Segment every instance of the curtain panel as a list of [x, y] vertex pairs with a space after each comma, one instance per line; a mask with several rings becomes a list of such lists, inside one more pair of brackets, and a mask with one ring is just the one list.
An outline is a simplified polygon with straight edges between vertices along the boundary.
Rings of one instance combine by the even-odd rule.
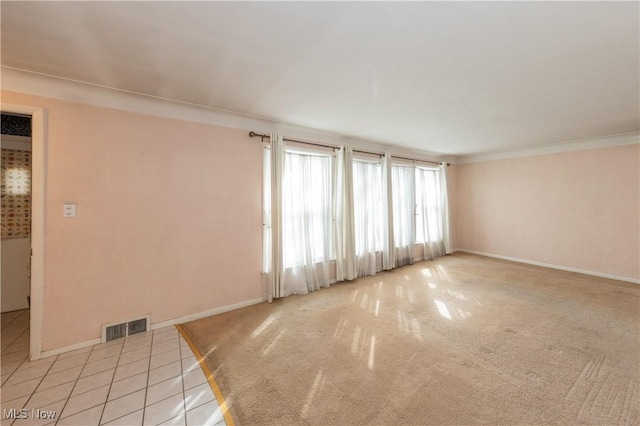
[[270, 136], [270, 148], [265, 150], [264, 160], [263, 193], [263, 272], [266, 276], [267, 298], [270, 303], [273, 298], [284, 297], [284, 280], [283, 257], [282, 228], [282, 185], [283, 181], [286, 146], [281, 135], [272, 132]]
[[443, 241], [445, 254], [450, 254], [453, 252], [450, 223], [451, 223], [448, 193], [448, 169], [446, 164], [442, 163], [439, 167], [440, 175], [440, 191], [442, 215], [443, 227]]
[[392, 259], [392, 263], [394, 267], [402, 266], [414, 263], [413, 248], [415, 244], [415, 174], [413, 166], [397, 165], [392, 165], [392, 191], [393, 227], [395, 255]]
[[355, 272], [357, 277], [368, 275], [373, 275], [382, 270], [384, 239], [385, 206], [383, 202], [383, 196], [384, 188], [382, 176], [382, 165], [380, 161], [375, 162], [358, 160], [353, 160], [353, 167], [354, 223], [355, 249]]
[[324, 152], [304, 151], [287, 147], [280, 135], [272, 133], [270, 146], [265, 144], [263, 191], [263, 273], [265, 277], [268, 301], [293, 294], [306, 294], [337, 281], [349, 280], [414, 263], [414, 248], [422, 245], [423, 259], [431, 259], [451, 252], [446, 165], [432, 168], [403, 164], [392, 164], [392, 156], [387, 153], [378, 161], [353, 158], [352, 147], [341, 147], [335, 155]]
[[329, 264], [333, 255], [332, 239], [332, 185], [332, 157], [300, 154], [287, 152], [283, 180], [282, 206], [283, 262], [285, 273], [283, 287], [285, 296], [293, 294], [304, 294], [330, 285]]
[[428, 260], [444, 255], [443, 226], [444, 226], [443, 215], [443, 199], [440, 195], [440, 171], [437, 169], [429, 169], [416, 167], [415, 171], [416, 183], [416, 243], [421, 244], [423, 249], [423, 259]]
[[393, 198], [392, 171], [391, 155], [386, 152], [382, 160], [383, 186], [383, 225], [383, 270], [390, 270], [396, 267], [395, 256], [394, 227]]
[[357, 277], [356, 270], [355, 247], [354, 199], [353, 175], [352, 166], [353, 160], [352, 147], [341, 147], [337, 154], [337, 163], [335, 180], [336, 184], [335, 197], [335, 226], [334, 230], [336, 251], [336, 281], [351, 280]]

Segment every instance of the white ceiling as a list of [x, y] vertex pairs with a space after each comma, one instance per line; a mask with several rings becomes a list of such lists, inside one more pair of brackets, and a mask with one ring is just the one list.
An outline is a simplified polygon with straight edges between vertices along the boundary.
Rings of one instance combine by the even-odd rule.
[[419, 3], [317, 2], [1, 2], [2, 65], [149, 95], [237, 112], [378, 142], [443, 154], [460, 155], [520, 148], [639, 131], [639, 2], [425, 2]]

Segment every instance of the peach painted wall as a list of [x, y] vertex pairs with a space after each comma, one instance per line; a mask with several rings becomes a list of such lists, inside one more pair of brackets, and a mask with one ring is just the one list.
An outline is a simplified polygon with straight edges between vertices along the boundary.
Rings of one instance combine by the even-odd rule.
[[503, 160], [456, 165], [456, 206], [457, 248], [471, 250], [634, 279], [640, 279], [640, 144], [628, 145]]
[[[244, 131], [8, 92], [2, 92], [3, 102], [41, 107], [46, 110], [47, 165], [43, 351], [50, 350], [100, 337], [101, 324], [150, 314], [153, 324], [262, 297], [261, 271], [261, 189], [262, 145], [248, 137]], [[77, 218], [62, 218], [62, 206], [65, 201], [77, 203]]]

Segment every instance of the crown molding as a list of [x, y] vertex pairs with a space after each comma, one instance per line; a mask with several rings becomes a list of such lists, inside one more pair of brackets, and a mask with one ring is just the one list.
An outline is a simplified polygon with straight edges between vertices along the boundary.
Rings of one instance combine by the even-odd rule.
[[1, 90], [16, 92], [36, 96], [56, 99], [121, 110], [213, 125], [228, 127], [269, 134], [275, 132], [297, 139], [340, 145], [348, 145], [354, 148], [382, 152], [388, 152], [398, 155], [407, 155], [420, 159], [435, 161], [449, 161], [449, 158], [438, 153], [410, 149], [376, 141], [366, 140], [322, 130], [278, 122], [270, 119], [238, 113], [216, 108], [152, 96], [143, 94], [14, 68], [1, 66]]
[[349, 145], [356, 149], [368, 150], [376, 152], [389, 152], [393, 155], [408, 156], [418, 159], [459, 164], [490, 161], [622, 145], [640, 143], [640, 132], [631, 133], [557, 143], [547, 145], [488, 153], [456, 156], [420, 150], [411, 149], [377, 141], [367, 140], [322, 130], [278, 122], [267, 118], [248, 115], [211, 107], [162, 98], [124, 90], [3, 66], [1, 70], [1, 89], [25, 94], [62, 100], [150, 115], [265, 133], [277, 132], [292, 138], [338, 145]]
[[453, 161], [458, 164], [493, 161], [514, 158], [553, 154], [558, 153], [583, 150], [601, 148], [640, 143], [640, 132], [631, 132], [622, 134], [564, 142], [506, 151], [502, 151], [484, 154], [459, 156]]

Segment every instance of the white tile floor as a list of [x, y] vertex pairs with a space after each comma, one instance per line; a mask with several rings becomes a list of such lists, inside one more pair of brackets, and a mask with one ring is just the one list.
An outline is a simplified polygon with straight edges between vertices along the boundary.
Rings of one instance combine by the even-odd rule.
[[[28, 361], [29, 339], [29, 310], [2, 313], [1, 322], [1, 383], [0, 396], [2, 412], [1, 425], [160, 425], [225, 425], [224, 417], [203, 372], [189, 347], [173, 326], [46, 358], [33, 362]], [[15, 409], [13, 419], [9, 413], [11, 409]]]

